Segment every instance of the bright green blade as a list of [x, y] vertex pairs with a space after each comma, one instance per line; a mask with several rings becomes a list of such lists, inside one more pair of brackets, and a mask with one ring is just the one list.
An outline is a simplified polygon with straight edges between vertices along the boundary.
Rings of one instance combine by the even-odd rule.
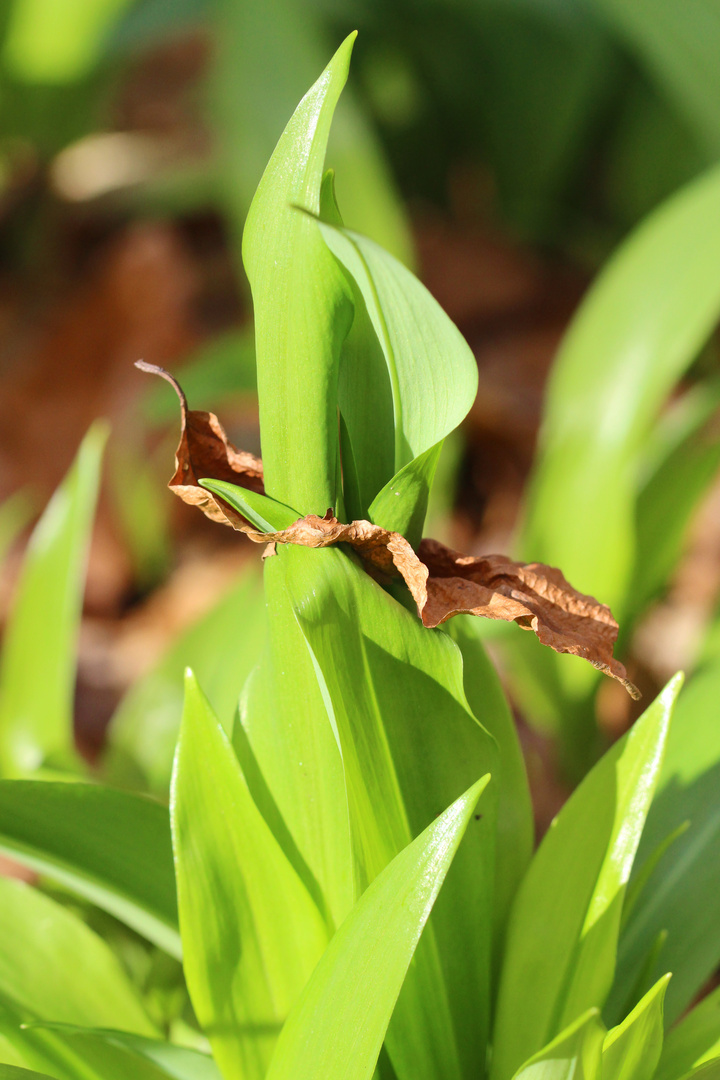
[[479, 620], [468, 616], [457, 616], [448, 623], [448, 632], [462, 653], [464, 690], [473, 713], [498, 743], [498, 761], [495, 773], [495, 783], [498, 793], [494, 916], [496, 925], [497, 951], [502, 947], [504, 932], [515, 895], [530, 862], [534, 848], [535, 826], [527, 774], [516, 726], [498, 676], [486, 652], [478, 632]]
[[265, 607], [258, 570], [253, 560], [242, 572], [237, 580], [211, 609], [179, 636], [159, 662], [130, 688], [113, 716], [108, 733], [109, 745], [103, 765], [105, 775], [112, 783], [147, 789], [167, 799], [183, 703], [183, 674], [186, 667], [192, 667], [203, 686], [214, 709], [226, 730], [231, 730], [239, 696], [248, 675], [260, 656], [265, 632]]
[[376, 495], [369, 508], [370, 521], [384, 528], [401, 533], [415, 549], [422, 538], [430, 490], [443, 443], [440, 441], [401, 469]]
[[589, 1007], [602, 1007], [614, 976], [617, 942], [625, 890], [661, 766], [673, 706], [683, 678], [676, 675], [630, 731], [599, 762], [561, 810], [536, 853], [520, 889], [511, 915], [498, 1003], [492, 1070], [492, 1080], [508, 1080], [520, 1063], [555, 1036], [569, 1022]]
[[665, 993], [671, 976], [666, 974], [657, 982], [624, 1020], [608, 1032], [603, 1044], [602, 1055], [602, 1080], [653, 1080], [663, 1045], [663, 1009]]
[[171, 813], [185, 973], [194, 1010], [210, 1042], [218, 1064], [225, 1076], [263, 1079], [279, 1031], [328, 942], [327, 929], [315, 903], [287, 859], [252, 800], [233, 749], [192, 674], [187, 673], [185, 706], [172, 784]]
[[106, 424], [98, 423], [89, 429], [70, 471], [50, 501], [30, 540], [5, 636], [0, 671], [0, 770], [5, 776], [29, 773], [45, 763], [77, 765], [73, 737], [73, 702], [77, 634], [81, 610], [86, 561], [97, 496], [102, 455], [108, 432]]
[[368, 888], [332, 940], [280, 1037], [267, 1080], [314, 1080], [324, 1076], [336, 1080], [368, 1080], [372, 1076], [388, 1024], [418, 941], [465, 830], [472, 820], [477, 801], [489, 778], [485, 776], [440, 815], [413, 843], [400, 852]]
[[[375, 583], [356, 561], [337, 548], [316, 551], [291, 547], [280, 552], [293, 605], [321, 681], [329, 715], [340, 743], [349, 803], [357, 894], [476, 776], [489, 771], [496, 761], [496, 743], [470, 713], [463, 689], [461, 657], [454, 643], [442, 632], [430, 631]], [[492, 934], [492, 895], [495, 791], [479, 823], [473, 825], [413, 962], [386, 1039], [388, 1051], [399, 1080], [472, 1075], [484, 1060], [489, 1011]]]
[[665, 970], [674, 972], [665, 1003], [666, 1023], [671, 1024], [687, 1009], [720, 962], [720, 929], [716, 913], [717, 897], [720, 890], [720, 808], [717, 797], [720, 774], [720, 732], [716, 718], [718, 697], [720, 693], [720, 663], [707, 664], [690, 682], [679, 701], [654, 804], [650, 812], [637, 863], [638, 875], [666, 838], [689, 820], [690, 826], [674, 840], [653, 869], [628, 918], [620, 939], [616, 984], [608, 1004], [610, 1018], [615, 1019], [625, 1005], [628, 988], [636, 984], [660, 932], [667, 932], [666, 942], [646, 973], [637, 991], [642, 994]]
[[[515, 1075], [514, 1080], [596, 1080], [601, 1074], [602, 1045], [605, 1032], [597, 1009], [590, 1009], [521, 1067]], [[606, 1080], [604, 1070], [601, 1077]]]
[[151, 1036], [156, 1033], [119, 962], [108, 946], [75, 915], [37, 890], [17, 881], [0, 878], [0, 924], [4, 927], [0, 942], [0, 998], [5, 999], [20, 1013], [27, 1013], [30, 1017], [89, 1026], [119, 1026], [130, 1032]]
[[347, 76], [354, 35], [349, 36], [298, 107], [280, 139], [260, 182], [248, 215], [243, 240], [243, 258], [252, 289], [255, 312], [257, 368], [262, 450], [267, 494], [305, 513], [323, 513], [337, 502], [338, 440], [336, 393], [340, 347], [352, 321], [352, 300], [344, 275], [326, 247], [313, 218], [296, 207], [318, 214], [326, 148], [334, 109]]
[[[414, 458], [439, 442], [462, 421], [473, 404], [478, 384], [477, 365], [471, 350], [456, 327], [421, 283], [400, 263], [371, 240], [356, 233], [327, 224], [321, 224], [322, 234], [329, 248], [353, 278], [364, 299], [374, 330], [382, 348], [389, 373], [394, 415], [394, 466], [396, 473]], [[339, 406], [355, 447], [354, 400], [340, 397]]]
[[302, 516], [296, 511], [275, 500], [237, 485], [224, 481], [209, 479], [200, 479], [201, 486], [223, 498], [226, 502], [244, 516], [256, 529], [266, 532], [283, 530], [293, 524]]
[[[130, 1076], [130, 1070], [141, 1065], [143, 1060], [163, 1071], [161, 1075], [180, 1080], [221, 1080], [221, 1074], [213, 1059], [209, 1055], [186, 1047], [117, 1030], [86, 1028], [69, 1025], [36, 1023], [32, 1025], [33, 1032], [47, 1031], [66, 1036], [69, 1043], [76, 1046], [107, 1048], [109, 1058], [124, 1059]], [[116, 1056], [112, 1050], [121, 1051]]]
[[[288, 595], [285, 560], [280, 554], [263, 562], [268, 621], [268, 638], [262, 658], [244, 688], [234, 741], [240, 757], [244, 752], [242, 744], [247, 744], [268, 795], [276, 809], [274, 817], [283, 824], [283, 832], [274, 827], [275, 836], [314, 897], [319, 895], [330, 922], [337, 927], [354, 903], [352, 860], [346, 788], [341, 758], [315, 672]], [[285, 843], [289, 832], [291, 846]]]
[[95, 785], [63, 782], [10, 780], [0, 782], [0, 851], [91, 901], [176, 957], [181, 957], [168, 810], [152, 800]]
[[658, 1068], [655, 1075], [657, 1080], [675, 1080], [689, 1072], [695, 1067], [720, 1056], [720, 988], [717, 988], [698, 1004], [674, 1027], [666, 1035]]
[[53, 1080], [48, 1074], [22, 1068], [11, 1065], [0, 1064], [0, 1080]]

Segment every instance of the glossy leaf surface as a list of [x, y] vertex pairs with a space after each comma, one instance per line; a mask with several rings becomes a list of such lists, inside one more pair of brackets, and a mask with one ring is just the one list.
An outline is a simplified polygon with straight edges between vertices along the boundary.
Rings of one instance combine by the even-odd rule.
[[465, 830], [471, 822], [476, 803], [487, 782], [488, 776], [477, 782], [390, 863], [371, 884], [333, 938], [282, 1033], [267, 1080], [315, 1080], [319, 1076], [343, 1080], [368, 1080], [372, 1076], [391, 1014], [421, 934]]
[[589, 1011], [568, 1027], [520, 1068], [516, 1074], [514, 1080], [595, 1080], [600, 1076], [602, 1044], [605, 1032], [600, 1020], [598, 1010], [594, 1009]]
[[604, 1041], [602, 1056], [602, 1080], [653, 1080], [663, 1045], [663, 1006], [670, 975], [664, 975], [621, 1023], [609, 1031]]
[[430, 491], [442, 446], [442, 441], [415, 458], [398, 472], [375, 496], [369, 508], [369, 520], [385, 529], [397, 532], [406, 538], [413, 547], [417, 548], [422, 538]]
[[668, 836], [689, 820], [690, 826], [672, 842], [655, 867], [635, 903], [620, 940], [617, 980], [609, 1005], [613, 1019], [624, 1006], [623, 989], [635, 984], [661, 931], [668, 932], [665, 944], [645, 975], [640, 994], [667, 970], [673, 972], [665, 1003], [666, 1023], [672, 1023], [688, 1006], [710, 976], [720, 958], [720, 928], [717, 917], [717, 898], [720, 887], [720, 812], [717, 795], [720, 772], [720, 732], [715, 714], [720, 693], [720, 665], [714, 661], [701, 670], [689, 683], [678, 704], [659, 785], [638, 856], [638, 874]]
[[186, 680], [186, 701], [172, 785], [171, 812], [185, 972], [193, 1006], [224, 1075], [263, 1078], [279, 1031], [327, 943], [327, 929], [316, 906], [256, 808], [231, 745], [190, 672]]
[[[362, 295], [375, 332], [383, 351], [390, 379], [394, 427], [394, 466], [396, 472], [448, 435], [464, 418], [472, 405], [477, 391], [477, 364], [469, 347], [456, 327], [425, 288], [410, 271], [376, 244], [359, 234], [322, 223], [322, 234], [329, 247], [354, 280]], [[339, 405], [344, 417], [348, 420], [348, 407], [341, 398]]]
[[660, 769], [671, 713], [683, 677], [676, 676], [628, 733], [599, 762], [563, 807], [548, 831], [521, 886], [511, 915], [498, 1004], [492, 1074], [494, 1080], [508, 1079], [523, 1060], [589, 1007], [602, 1007], [613, 980], [617, 942], [625, 890]]
[[[461, 655], [446, 633], [426, 630], [417, 618], [386, 594], [358, 564], [339, 549], [314, 550], [289, 547], [269, 562], [282, 561], [296, 614], [323, 685], [323, 694], [341, 749], [350, 810], [356, 895], [467, 785], [468, 779], [490, 770], [496, 762], [496, 743], [470, 713], [463, 689]], [[399, 1078], [431, 1076], [441, 1067], [447, 1077], [469, 1074], [483, 1060], [489, 1004], [495, 792], [479, 824], [474, 826], [456, 861], [453, 876], [436, 908], [405, 985], [388, 1034], [387, 1048]]]
[[4, 775], [29, 774], [44, 763], [79, 765], [74, 752], [72, 721], [76, 648], [88, 547], [96, 503], [102, 455], [108, 428], [99, 422], [90, 429], [67, 476], [53, 496], [34, 531], [27, 550], [4, 639], [0, 675], [0, 767]]
[[252, 290], [255, 312], [257, 369], [262, 449], [267, 494], [306, 513], [322, 513], [335, 504], [339, 462], [336, 397], [340, 347], [352, 321], [352, 301], [345, 277], [326, 247], [313, 219], [297, 207], [318, 214], [327, 142], [334, 110], [347, 76], [354, 35], [350, 36], [301, 102], [280, 139], [260, 182], [248, 215], [243, 240], [243, 259]]
[[0, 921], [4, 929], [0, 941], [0, 998], [5, 999], [20, 1013], [27, 1012], [30, 1017], [90, 1026], [120, 1026], [129, 1031], [150, 1036], [156, 1034], [136, 994], [119, 962], [108, 946], [72, 912], [24, 883], [0, 878]]
[[168, 810], [152, 800], [89, 784], [42, 781], [0, 780], [0, 851], [93, 902], [176, 957], [181, 956]]

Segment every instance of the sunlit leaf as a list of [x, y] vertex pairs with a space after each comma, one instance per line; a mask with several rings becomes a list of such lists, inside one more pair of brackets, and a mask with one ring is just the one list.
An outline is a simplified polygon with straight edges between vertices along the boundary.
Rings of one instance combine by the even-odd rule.
[[93, 902], [175, 956], [181, 956], [168, 811], [164, 807], [148, 799], [89, 784], [42, 781], [0, 780], [0, 851]]
[[5, 635], [0, 670], [0, 768], [5, 776], [32, 772], [44, 763], [77, 765], [73, 739], [73, 703], [77, 637], [82, 601], [86, 560], [97, 495], [102, 454], [107, 436], [107, 426], [99, 422], [89, 429], [71, 469], [49, 503], [30, 540]]
[[399, 853], [372, 883], [334, 937], [282, 1032], [267, 1080], [317, 1080], [318, 1076], [346, 1080], [368, 1080], [372, 1076], [391, 1014], [421, 934], [465, 830], [471, 822], [476, 803], [489, 778], [477, 782], [432, 823], [413, 843]]
[[[515, 1074], [514, 1080], [593, 1080], [600, 1076], [603, 1038], [605, 1034], [597, 1009], [591, 1009], [570, 1025], [545, 1047], [525, 1063]], [[607, 1080], [603, 1071], [603, 1080]]]
[[328, 931], [315, 903], [283, 853], [253, 801], [232, 747], [192, 675], [187, 673], [185, 706], [172, 785], [171, 811], [185, 975], [196, 1015], [211, 1043], [219, 1067], [227, 1075], [263, 1078], [279, 1031], [327, 943]]
[[609, 1031], [603, 1043], [602, 1060], [602, 1070], [603, 1080], [653, 1080], [663, 1045], [663, 1007], [665, 994], [671, 975], [665, 975], [651, 989], [623, 1021]]

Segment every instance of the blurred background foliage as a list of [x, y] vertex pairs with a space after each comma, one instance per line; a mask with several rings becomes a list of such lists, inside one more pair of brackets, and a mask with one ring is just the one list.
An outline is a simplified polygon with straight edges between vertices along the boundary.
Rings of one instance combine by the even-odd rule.
[[[347, 32], [360, 29], [349, 88], [338, 110], [329, 156], [345, 221], [414, 266], [469, 340], [478, 358], [481, 393], [463, 432], [446, 445], [431, 513], [432, 533], [466, 551], [511, 550], [561, 566], [575, 585], [607, 600], [624, 620], [620, 656], [649, 695], [678, 667], [712, 655], [720, 573], [718, 366], [712, 333], [720, 308], [717, 180], [711, 170], [720, 157], [720, 0], [284, 0], [9, 0], [0, 11], [0, 490], [0, 546], [7, 554], [0, 601], [8, 612], [27, 527], [69, 466], [84, 432], [96, 416], [108, 416], [113, 428], [90, 558], [74, 709], [81, 746], [92, 757], [113, 712], [110, 765], [121, 782], [165, 790], [179, 706], [179, 671], [190, 661], [224, 719], [240, 691], [262, 629], [248, 545], [188, 513], [164, 492], [177, 431], [177, 406], [166, 386], [145, 386], [130, 365], [139, 357], [173, 368], [194, 407], [218, 410], [238, 446], [258, 451], [252, 325], [239, 251], [245, 214], [265, 163], [297, 101]], [[574, 777], [635, 715], [618, 689], [541, 650], [526, 636], [487, 624], [481, 633], [502, 665], [521, 719], [530, 769], [543, 777], [538, 815], [547, 818], [561, 798], [547, 781], [548, 745], [560, 737], [565, 771]], [[591, 279], [646, 216], [683, 188], [676, 232], [660, 222], [626, 278], [610, 261], [604, 279], [614, 300], [604, 307], [598, 284], [552, 366], [559, 343]], [[230, 674], [214, 649], [231, 637], [240, 660]], [[674, 327], [694, 328], [665, 352], [657, 326]], [[632, 330], [611, 332], [624, 297]], [[588, 435], [580, 454], [571, 436], [579, 428]]]

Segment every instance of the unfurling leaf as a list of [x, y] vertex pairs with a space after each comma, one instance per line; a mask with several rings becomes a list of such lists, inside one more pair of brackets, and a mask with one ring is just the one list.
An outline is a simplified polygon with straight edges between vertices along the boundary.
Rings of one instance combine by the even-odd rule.
[[[262, 461], [233, 449], [214, 414], [189, 411], [183, 392], [173, 378], [162, 369], [140, 362], [141, 368], [161, 375], [173, 385], [181, 401], [183, 423], [181, 440], [176, 457], [176, 472], [168, 486], [185, 501], [200, 508], [209, 517], [245, 533], [255, 542], [293, 544], [314, 548], [349, 543], [374, 575], [387, 578], [402, 576], [411, 593], [424, 626], [434, 628], [461, 612], [515, 623], [536, 633], [540, 641], [557, 652], [580, 656], [602, 672], [619, 681], [633, 698], [640, 698], [639, 690], [628, 680], [624, 666], [612, 656], [619, 627], [608, 607], [575, 590], [558, 570], [539, 563], [519, 564], [502, 555], [465, 556], [432, 539], [423, 539], [416, 552], [404, 536], [361, 519], [343, 525], [329, 509], [324, 517], [310, 514], [279, 531], [259, 531], [247, 522], [250, 509], [243, 497], [243, 489], [262, 493]], [[236, 499], [230, 486], [240, 481]], [[284, 517], [290, 508], [283, 506]]]
[[250, 453], [238, 450], [228, 441], [225, 431], [214, 413], [189, 409], [184, 392], [172, 375], [161, 367], [138, 360], [134, 366], [148, 373], [159, 375], [171, 384], [177, 393], [181, 407], [181, 437], [176, 453], [176, 470], [168, 485], [184, 502], [196, 506], [212, 520], [219, 523], [235, 525], [237, 516], [198, 484], [199, 477], [209, 476], [240, 484], [256, 492], [264, 492], [262, 461]]

